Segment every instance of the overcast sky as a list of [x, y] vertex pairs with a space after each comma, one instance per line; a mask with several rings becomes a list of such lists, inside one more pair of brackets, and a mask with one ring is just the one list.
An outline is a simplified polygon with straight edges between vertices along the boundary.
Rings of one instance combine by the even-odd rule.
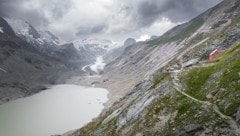
[[0, 16], [16, 18], [25, 20], [29, 22], [38, 29], [47, 29], [63, 39], [69, 41], [76, 39], [81, 39], [90, 37], [105, 38], [112, 40], [119, 41], [124, 40], [129, 37], [138, 38], [145, 38], [152, 35], [160, 35], [175, 25], [187, 21], [220, 2], [222, 0], [0, 0]]

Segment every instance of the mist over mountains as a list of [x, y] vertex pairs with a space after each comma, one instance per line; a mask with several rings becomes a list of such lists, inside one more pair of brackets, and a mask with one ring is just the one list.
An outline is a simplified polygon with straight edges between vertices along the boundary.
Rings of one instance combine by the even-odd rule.
[[[105, 88], [108, 92], [108, 101], [102, 105], [104, 108], [99, 116], [81, 128], [58, 135], [69, 136], [123, 136], [128, 135], [145, 136], [164, 135], [183, 136], [238, 136], [240, 132], [240, 102], [239, 98], [240, 78], [240, 0], [214, 0], [210, 1], [184, 0], [126, 0], [120, 1], [110, 0], [90, 1], [76, 0], [64, 1], [28, 0], [12, 1], [2, 0], [0, 8], [0, 105], [4, 105], [11, 101], [21, 98], [28, 97], [59, 84], [80, 86], [89, 90]], [[95, 100], [100, 105], [100, 99]], [[90, 101], [85, 105], [91, 105]]]
[[5, 17], [14, 18], [27, 21], [28, 22], [38, 29], [51, 31], [63, 40], [70, 42], [77, 39], [82, 39], [94, 37], [98, 37], [102, 39], [110, 39], [117, 42], [123, 41], [131, 36], [136, 39], [146, 34], [150, 36], [153, 35], [160, 35], [162, 34], [175, 25], [187, 21], [220, 2], [221, 0], [180, 0], [160, 0], [162, 1], [154, 0], [125, 0], [121, 1], [111, 0], [91, 1], [79, 0], [60, 1], [54, 0], [49, 1], [45, 0], [2, 0], [0, 6], [0, 16]]

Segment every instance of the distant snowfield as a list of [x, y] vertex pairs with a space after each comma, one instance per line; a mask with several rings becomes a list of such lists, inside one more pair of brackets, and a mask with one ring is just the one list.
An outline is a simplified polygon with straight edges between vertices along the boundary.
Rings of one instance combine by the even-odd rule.
[[4, 33], [2, 26], [1, 28], [0, 26], [0, 33]]

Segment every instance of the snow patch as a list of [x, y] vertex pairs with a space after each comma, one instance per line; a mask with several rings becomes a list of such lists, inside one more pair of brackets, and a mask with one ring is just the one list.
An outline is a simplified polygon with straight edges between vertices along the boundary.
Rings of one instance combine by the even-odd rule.
[[7, 73], [7, 71], [5, 69], [1, 68], [0, 67], [0, 71], [4, 71], [2, 72]]
[[83, 67], [82, 68], [81, 70], [85, 72], [88, 71], [85, 69], [91, 65], [87, 65]]
[[0, 26], [0, 33], [4, 33], [2, 26], [1, 28]]
[[104, 68], [106, 64], [105, 64], [102, 56], [98, 57], [97, 58], [95, 64], [91, 65], [90, 68], [90, 69], [99, 74]]

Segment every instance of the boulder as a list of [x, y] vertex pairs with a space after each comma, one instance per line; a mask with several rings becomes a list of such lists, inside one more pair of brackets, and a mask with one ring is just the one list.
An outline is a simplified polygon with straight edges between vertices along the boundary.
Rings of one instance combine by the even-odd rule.
[[188, 136], [193, 135], [198, 132], [201, 131], [205, 130], [204, 129], [201, 125], [197, 124], [192, 124], [190, 125], [189, 125], [175, 131], [173, 135], [176, 136]]
[[198, 63], [199, 62], [199, 58], [195, 59], [192, 59], [188, 61], [183, 63], [183, 67], [189, 67]]
[[212, 94], [208, 94], [206, 97], [208, 100], [213, 98]]

